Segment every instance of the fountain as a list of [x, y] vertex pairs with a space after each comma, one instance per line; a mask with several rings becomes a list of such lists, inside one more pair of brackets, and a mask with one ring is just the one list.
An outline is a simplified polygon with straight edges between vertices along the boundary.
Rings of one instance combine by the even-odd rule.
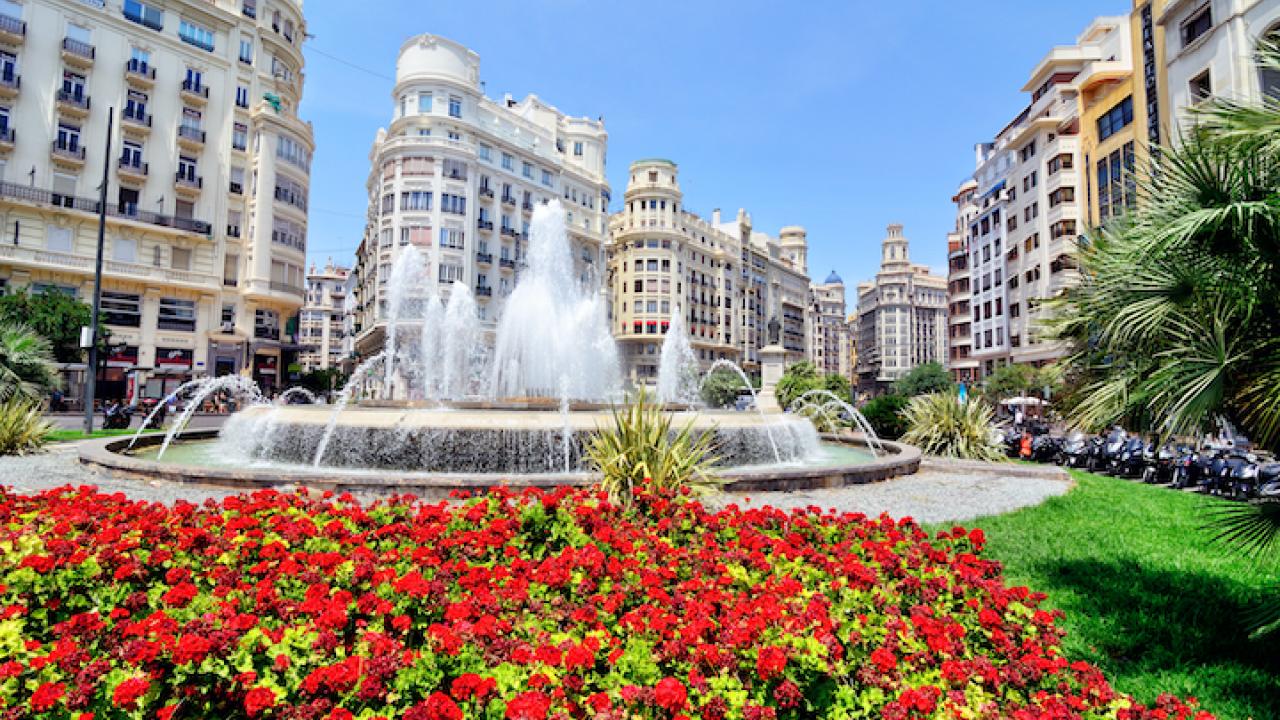
[[[384, 487], [391, 491], [435, 492], [443, 488], [483, 488], [495, 484], [578, 484], [591, 481], [583, 450], [593, 434], [612, 423], [611, 405], [627, 400], [603, 294], [591, 275], [576, 273], [561, 204], [555, 200], [534, 210], [528, 251], [510, 296], [501, 303], [502, 312], [495, 326], [484, 326], [468, 284], [439, 281], [428, 255], [411, 246], [401, 247], [388, 282], [384, 350], [362, 362], [330, 406], [255, 404], [230, 417], [219, 433], [193, 430], [174, 442], [190, 414], [184, 414], [162, 444], [143, 438], [133, 450], [120, 443], [88, 451], [85, 461], [127, 473], [153, 473], [153, 460], [184, 464], [184, 475], [238, 483], [300, 482], [329, 487]], [[832, 436], [823, 441], [812, 423], [799, 415], [755, 412], [696, 409], [703, 382], [678, 307], [663, 344], [658, 393], [673, 414], [673, 427], [692, 426], [695, 432], [713, 434], [721, 477], [754, 488], [786, 477], [786, 487], [854, 482], [853, 476], [885, 476], [858, 441]], [[200, 399], [220, 389], [256, 397], [247, 379], [236, 377], [204, 381], [192, 386]], [[729, 360], [715, 361], [708, 374], [724, 368], [736, 373], [756, 397], [747, 375]], [[913, 467], [919, 458], [906, 453], [893, 468]]]

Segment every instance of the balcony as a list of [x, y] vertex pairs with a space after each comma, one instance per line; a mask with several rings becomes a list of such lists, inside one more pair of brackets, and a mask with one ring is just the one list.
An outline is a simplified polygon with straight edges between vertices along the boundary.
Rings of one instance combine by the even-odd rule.
[[15, 148], [16, 133], [13, 128], [6, 127], [0, 130], [0, 153], [6, 153], [11, 151]]
[[91, 106], [90, 98], [81, 91], [70, 91], [61, 88], [56, 94], [56, 100], [58, 108], [64, 115], [81, 118], [87, 117]]
[[533, 210], [533, 204], [527, 201], [522, 203], [521, 208], [523, 212], [527, 213], [531, 213]]
[[128, 108], [127, 106], [121, 115], [121, 124], [123, 128], [135, 132], [145, 134], [149, 133], [152, 126], [153, 119], [151, 115], [137, 108]]
[[64, 37], [61, 50], [61, 55], [64, 62], [70, 66], [87, 69], [93, 66], [96, 53], [94, 46], [88, 43], [68, 37]]
[[[19, 184], [0, 182], [0, 198], [39, 206], [64, 208], [94, 215], [98, 214], [99, 204], [96, 200], [68, 196], [41, 189]], [[130, 220], [161, 227], [174, 228], [183, 231], [208, 235], [213, 231], [209, 223], [195, 219], [170, 216], [137, 210], [136, 206], [119, 207], [108, 203], [107, 210], [108, 217]], [[54, 146], [55, 158], [58, 151], [56, 142]], [[83, 157], [82, 148], [79, 156]]]
[[300, 298], [305, 297], [305, 292], [302, 287], [285, 282], [272, 280], [269, 284], [271, 291], [294, 295]]
[[486, 265], [491, 265], [493, 260], [492, 254], [488, 253], [478, 252], [476, 254], [476, 263]]
[[180, 94], [183, 100], [194, 105], [203, 105], [207, 104], [209, 97], [209, 90], [208, 86], [201, 83], [196, 83], [189, 79], [182, 81]]
[[515, 207], [518, 202], [515, 197], [507, 196], [503, 196], [501, 199], [501, 203], [508, 206]]
[[516, 265], [515, 261], [509, 258], [500, 258], [499, 263], [502, 268], [514, 270]]
[[147, 63], [136, 59], [131, 59], [126, 62], [125, 71], [126, 80], [131, 84], [142, 89], [149, 89], [154, 86], [156, 78], [156, 71], [154, 67], [150, 67]]
[[491, 297], [493, 291], [491, 286], [477, 285], [475, 289], [475, 295], [478, 297]]
[[188, 196], [198, 195], [202, 188], [203, 182], [202, 177], [180, 171], [175, 174], [175, 190], [180, 194]]
[[487, 220], [481, 218], [477, 220], [477, 225], [478, 229], [483, 230], [492, 230], [494, 226], [493, 221]]
[[207, 133], [201, 129], [187, 126], [179, 126], [178, 131], [178, 145], [197, 151], [203, 148], [206, 140]]
[[503, 227], [500, 231], [501, 235], [514, 238], [518, 236], [519, 233], [513, 228], [509, 227]]
[[6, 15], [0, 15], [0, 42], [12, 45], [20, 44], [25, 41], [26, 31], [26, 22], [19, 19]]
[[13, 72], [12, 68], [7, 68], [0, 76], [0, 98], [11, 99], [17, 96], [20, 90], [21, 78], [17, 73]]
[[148, 8], [141, 12], [131, 11], [127, 5], [123, 11], [123, 16], [130, 21], [144, 26], [157, 31], [163, 31], [163, 13], [150, 8]]
[[493, 189], [489, 187], [485, 187], [481, 186], [478, 191], [481, 196], [486, 197], [492, 199], [495, 195]]
[[52, 145], [52, 158], [55, 163], [78, 170], [84, 167], [86, 159], [85, 149], [77, 143], [73, 144], [69, 143], [54, 141]]
[[144, 162], [131, 160], [121, 157], [118, 161], [118, 172], [123, 180], [132, 180], [139, 183], [144, 182], [149, 172], [149, 165]]

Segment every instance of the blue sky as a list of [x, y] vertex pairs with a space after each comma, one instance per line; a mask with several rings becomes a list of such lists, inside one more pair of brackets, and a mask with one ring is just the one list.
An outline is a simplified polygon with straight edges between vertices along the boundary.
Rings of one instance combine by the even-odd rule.
[[571, 115], [604, 116], [609, 139], [609, 176], [618, 209], [631, 160], [658, 155], [678, 162], [687, 208], [704, 215], [746, 207], [758, 229], [774, 234], [784, 225], [803, 224], [810, 233], [810, 275], [822, 280], [834, 267], [850, 285], [874, 275], [886, 224], [903, 222], [916, 261], [945, 267], [945, 235], [953, 226], [952, 192], [973, 169], [973, 144], [988, 139], [1024, 107], [1023, 85], [1031, 68], [1053, 45], [1069, 43], [1096, 15], [1125, 13], [1128, 0], [972, 0], [899, 0], [895, 2], [652, 1], [644, 3], [578, 0], [472, 1], [376, 0], [357, 13], [349, 3], [308, 0], [307, 76], [302, 116], [313, 123], [318, 146], [313, 165], [309, 246], [311, 262], [351, 262], [362, 231], [369, 148], [377, 129], [389, 123], [395, 58], [404, 39], [424, 31], [454, 39], [478, 51], [488, 96], [536, 94]]

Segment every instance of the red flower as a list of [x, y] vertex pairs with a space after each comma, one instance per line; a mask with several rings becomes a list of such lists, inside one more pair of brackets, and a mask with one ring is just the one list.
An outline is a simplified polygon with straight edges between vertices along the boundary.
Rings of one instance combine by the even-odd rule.
[[115, 689], [112, 696], [113, 702], [116, 706], [129, 710], [133, 708], [138, 699], [145, 695], [150, 688], [150, 682], [144, 677], [134, 677], [121, 682]]
[[872, 661], [882, 673], [887, 673], [893, 670], [897, 664], [897, 659], [893, 653], [882, 647], [872, 651], [870, 658]]
[[43, 712], [52, 708], [65, 694], [65, 686], [61, 683], [53, 683], [45, 682], [37, 688], [31, 697], [30, 702], [32, 709], [37, 712]]
[[683, 684], [675, 678], [668, 677], [659, 681], [653, 690], [656, 703], [668, 711], [675, 712], [684, 708], [687, 702], [687, 691]]
[[245, 710], [249, 717], [255, 717], [264, 710], [274, 707], [276, 702], [276, 695], [271, 689], [259, 686], [251, 689], [245, 694], [244, 703]]
[[163, 595], [162, 599], [166, 604], [178, 607], [185, 607], [198, 593], [197, 587], [190, 583], [184, 582], [174, 586]]
[[760, 678], [766, 681], [782, 673], [787, 663], [787, 655], [783, 649], [771, 646], [760, 649], [757, 658], [756, 669]]
[[178, 710], [179, 706], [175, 704], [173, 705], [169, 705], [159, 709], [156, 714], [158, 720], [170, 720]]
[[507, 704], [505, 712], [505, 720], [545, 720], [550, 709], [551, 701], [544, 693], [534, 691], [521, 693], [510, 700]]
[[211, 642], [203, 636], [188, 634], [179, 638], [177, 646], [173, 652], [173, 662], [179, 666], [189, 662], [198, 663], [204, 659], [213, 647]]
[[462, 720], [463, 712], [448, 695], [441, 692], [433, 692], [426, 700], [417, 704], [404, 714], [404, 720]]

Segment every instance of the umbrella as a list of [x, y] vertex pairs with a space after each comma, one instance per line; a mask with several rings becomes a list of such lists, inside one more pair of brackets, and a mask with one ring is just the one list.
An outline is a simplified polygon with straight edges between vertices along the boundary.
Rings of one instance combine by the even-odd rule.
[[1042, 399], [1031, 397], [1015, 397], [1003, 400], [999, 403], [1006, 406], [1043, 406], [1049, 404]]

